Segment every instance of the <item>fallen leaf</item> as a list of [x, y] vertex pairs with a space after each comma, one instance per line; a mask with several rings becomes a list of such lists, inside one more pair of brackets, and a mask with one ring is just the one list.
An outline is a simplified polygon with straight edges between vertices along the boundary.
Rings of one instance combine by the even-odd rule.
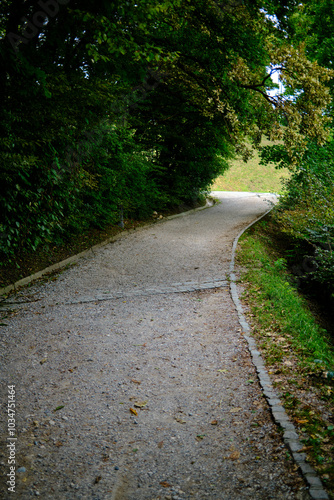
[[171, 485], [166, 481], [162, 481], [161, 480], [160, 485], [166, 488], [171, 487]]
[[232, 408], [231, 407], [230, 412], [235, 413], [233, 412], [238, 412], [242, 410], [242, 408], [238, 407], [234, 407], [236, 408]]
[[40, 363], [42, 366], [46, 361], [47, 363], [47, 358], [45, 358], [41, 360]]
[[296, 419], [296, 422], [300, 424], [308, 423], [308, 420], [306, 419]]
[[97, 476], [94, 481], [94, 484], [96, 484], [100, 482], [102, 478], [101, 476]]
[[232, 460], [237, 460], [240, 456], [240, 452], [238, 451], [233, 451], [228, 458]]
[[131, 408], [130, 407], [130, 412], [135, 415], [138, 415], [137, 411], [135, 409]]
[[223, 373], [228, 372], [228, 370], [226, 369], [221, 369], [216, 371]]
[[141, 382], [137, 380], [133, 379], [131, 379], [131, 383], [132, 382], [136, 384], [141, 384]]
[[197, 441], [200, 441], [204, 439], [205, 435], [197, 435], [196, 438]]
[[59, 447], [64, 445], [63, 444], [61, 441], [57, 441], [55, 444], [55, 446]]
[[53, 410], [54, 412], [59, 410], [65, 407], [63, 406], [65, 405], [62, 405], [57, 407]]
[[314, 449], [313, 448], [313, 446], [304, 446], [299, 450], [298, 449], [297, 453], [300, 453]]
[[138, 402], [134, 403], [134, 406], [138, 408], [142, 408], [146, 406], [147, 405], [147, 401], [143, 401], [145, 402]]
[[186, 423], [186, 421], [179, 417], [175, 417], [175, 420], [180, 423], [182, 424]]
[[163, 446], [163, 441], [160, 441], [158, 444], [158, 448], [160, 448], [160, 450]]
[[218, 421], [217, 420], [213, 420], [212, 422], [211, 420], [211, 425], [217, 425], [218, 423]]

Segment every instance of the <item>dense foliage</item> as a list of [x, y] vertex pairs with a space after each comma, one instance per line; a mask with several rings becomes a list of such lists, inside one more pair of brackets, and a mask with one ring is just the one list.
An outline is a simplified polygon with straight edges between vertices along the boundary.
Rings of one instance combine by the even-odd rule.
[[[173, 204], [194, 201], [227, 166], [228, 159], [236, 154], [249, 155], [249, 138], [257, 145], [262, 135], [283, 139], [286, 162], [297, 167], [307, 147], [307, 139], [322, 145], [329, 135], [328, 116], [324, 111], [331, 102], [327, 85], [332, 75], [329, 65], [311, 50], [311, 44], [302, 45], [298, 20], [312, 15], [293, 0], [231, 0], [223, 2], [198, 0], [146, 0], [139, 3], [103, 0], [2, 0], [0, 11], [0, 252], [7, 257], [21, 249], [34, 250], [40, 245], [64, 241], [68, 235], [92, 226], [101, 227], [119, 220], [119, 211], [142, 217]], [[274, 87], [271, 76], [279, 70], [289, 96], [272, 96], [268, 91]]]
[[[317, 284], [325, 295], [329, 293], [334, 297], [334, 257], [333, 253], [334, 239], [334, 165], [333, 115], [333, 108], [331, 104], [322, 112], [330, 119], [327, 126], [328, 134], [328, 141], [320, 146], [315, 140], [309, 140], [295, 165], [291, 164], [287, 148], [282, 144], [264, 148], [262, 152], [262, 159], [264, 163], [271, 161], [275, 162], [278, 167], [286, 166], [292, 169], [292, 175], [286, 186], [285, 195], [280, 202], [276, 216], [281, 228], [291, 239], [292, 245], [290, 251], [289, 259], [298, 278], [299, 283], [312, 284]], [[303, 43], [305, 52], [310, 60], [314, 61], [331, 70], [333, 66], [332, 56], [334, 49], [334, 4], [329, 0], [323, 0], [319, 2], [298, 3], [291, 13], [287, 30], [295, 43]], [[332, 98], [334, 91], [333, 80], [329, 80], [327, 89]]]
[[[317, 282], [326, 287], [329, 292], [334, 293], [334, 260], [333, 256], [334, 232], [334, 140], [319, 148], [315, 143], [309, 143], [302, 160], [293, 171], [285, 186], [285, 194], [282, 198], [275, 212], [275, 218], [282, 232], [290, 237], [289, 262], [300, 283]], [[285, 163], [283, 150], [274, 148], [271, 156], [268, 148], [264, 156], [267, 161], [277, 159], [280, 155], [280, 162]]]

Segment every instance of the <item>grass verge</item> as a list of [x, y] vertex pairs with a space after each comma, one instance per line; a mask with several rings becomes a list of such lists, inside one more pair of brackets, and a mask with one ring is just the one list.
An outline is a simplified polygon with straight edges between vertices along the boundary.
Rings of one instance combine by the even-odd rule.
[[236, 259], [241, 268], [241, 283], [244, 289], [243, 300], [248, 312], [246, 313], [259, 349], [264, 359], [273, 384], [287, 412], [297, 428], [301, 440], [304, 444], [303, 452], [307, 453], [307, 459], [319, 473], [331, 498], [334, 498], [334, 397], [333, 393], [334, 387], [334, 355], [333, 340], [310, 309], [306, 299], [301, 296], [294, 286], [283, 255], [280, 251], [280, 242], [277, 238], [279, 229], [270, 218], [252, 228], [241, 238]]

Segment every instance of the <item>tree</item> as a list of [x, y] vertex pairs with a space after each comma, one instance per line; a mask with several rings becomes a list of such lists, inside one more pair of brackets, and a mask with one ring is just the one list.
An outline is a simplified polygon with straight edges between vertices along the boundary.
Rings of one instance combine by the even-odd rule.
[[[80, 151], [86, 140], [94, 141], [101, 124], [108, 123], [107, 130], [125, 127], [132, 135], [134, 152], [139, 147], [151, 162], [150, 177], [173, 202], [195, 197], [227, 166], [226, 161], [233, 154], [249, 155], [247, 143], [249, 137], [258, 145], [261, 135], [283, 137], [290, 163], [297, 163], [306, 145], [304, 137], [310, 137], [322, 142], [326, 137], [326, 116], [323, 112], [330, 100], [326, 85], [331, 75], [331, 71], [306, 58], [303, 47], [291, 46], [292, 15], [298, 7], [294, 1], [277, 2], [273, 0], [254, 1], [176, 0], [146, 0], [141, 3], [100, 0], [5, 0], [0, 7], [0, 56], [2, 62], [0, 76], [0, 200], [3, 228], [22, 223], [26, 205], [34, 193], [43, 192], [46, 200], [54, 192], [53, 183], [78, 186], [78, 207], [88, 189], [97, 189], [101, 173], [95, 161], [88, 161]], [[267, 91], [273, 87], [270, 75], [279, 68], [290, 95], [286, 98], [272, 98]], [[8, 204], [8, 200], [22, 200], [19, 221], [15, 203]], [[287, 122], [287, 128], [281, 125], [283, 117]]]

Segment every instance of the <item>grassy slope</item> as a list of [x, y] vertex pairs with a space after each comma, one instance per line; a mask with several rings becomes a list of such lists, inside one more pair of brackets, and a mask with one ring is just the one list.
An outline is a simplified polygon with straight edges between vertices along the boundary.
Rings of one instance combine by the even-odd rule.
[[[318, 319], [311, 311], [308, 303], [297, 291], [293, 285], [293, 281], [285, 265], [285, 254], [279, 238], [279, 227], [273, 218], [268, 218], [249, 230], [242, 238], [239, 245], [237, 259], [244, 270], [242, 274], [242, 285], [245, 290], [243, 302], [247, 310], [248, 319], [274, 385], [303, 442], [307, 458], [319, 473], [330, 497], [334, 499], [334, 424], [332, 416], [334, 412], [334, 379], [325, 378], [324, 374], [334, 370], [334, 353], [332, 341], [320, 325]], [[247, 164], [238, 159], [231, 162], [230, 170], [223, 176], [219, 177], [213, 185], [211, 190], [272, 192], [281, 193], [283, 188], [282, 179], [289, 177], [289, 172], [275, 169], [273, 165], [269, 166], [260, 166], [257, 152]]]
[[[246, 163], [241, 159], [236, 159], [230, 162], [230, 169], [222, 176], [218, 177], [212, 186], [212, 190], [223, 191], [249, 191], [279, 193], [282, 191], [282, 179], [287, 179], [290, 173], [286, 170], [279, 170], [275, 169], [274, 165], [263, 166], [259, 164], [259, 156], [256, 150], [254, 152], [254, 156]], [[264, 140], [262, 143], [263, 146], [268, 145], [268, 141]]]
[[287, 412], [297, 428], [299, 436], [304, 445], [303, 451], [307, 453], [307, 458], [319, 473], [331, 499], [334, 499], [334, 427], [333, 422], [334, 400], [334, 350], [332, 340], [325, 330], [319, 325], [318, 318], [311, 312], [308, 304], [293, 286], [293, 280], [286, 267], [278, 239], [279, 229], [274, 219], [268, 218], [246, 232], [239, 244], [237, 262], [242, 265], [241, 280], [245, 290], [243, 301], [252, 330], [252, 334], [256, 339], [274, 386]]

